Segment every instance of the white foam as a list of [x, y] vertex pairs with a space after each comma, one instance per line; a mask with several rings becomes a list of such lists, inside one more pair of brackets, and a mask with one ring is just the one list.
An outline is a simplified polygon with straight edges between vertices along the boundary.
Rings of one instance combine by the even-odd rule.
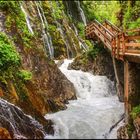
[[[79, 138], [84, 139], [89, 138], [93, 139], [96, 138], [106, 138], [107, 134], [108, 134], [111, 127], [113, 125], [119, 120], [124, 112], [124, 108], [123, 103], [118, 102], [118, 98], [115, 94], [116, 92], [114, 87], [114, 83], [108, 79], [104, 76], [95, 76], [89, 73], [80, 71], [72, 70], [67, 70], [67, 68], [68, 64], [73, 61], [71, 60], [65, 60], [60, 69], [66, 76], [74, 85], [76, 90], [76, 93], [78, 98], [79, 99], [70, 101], [68, 105], [66, 110], [57, 112], [57, 113], [52, 114], [48, 114], [45, 116], [47, 119], [51, 119], [54, 123], [55, 132], [54, 136], [47, 135], [46, 138], [58, 138], [56, 139], [63, 138], [70, 139], [70, 138], [74, 139]], [[114, 130], [112, 134], [107, 136], [109, 137], [107, 138], [117, 138], [116, 135], [116, 131], [118, 130]]]

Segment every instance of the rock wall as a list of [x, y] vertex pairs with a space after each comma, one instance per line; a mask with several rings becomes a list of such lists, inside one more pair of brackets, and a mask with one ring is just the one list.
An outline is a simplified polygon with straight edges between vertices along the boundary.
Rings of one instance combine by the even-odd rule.
[[[41, 124], [40, 124], [32, 118], [29, 116], [25, 115], [23, 111], [13, 105], [2, 99], [0, 99], [0, 137], [4, 138], [5, 137], [15, 139], [35, 139], [35, 138], [39, 139], [44, 138], [45, 133]], [[5, 128], [7, 129], [4, 129]]]
[[129, 72], [128, 83], [129, 81], [128, 85], [129, 101], [130, 106], [131, 104], [131, 109], [129, 110], [132, 110], [132, 108], [138, 105], [139, 105], [140, 101], [140, 93], [139, 95], [140, 91], [140, 85], [139, 87], [140, 81], [140, 77], [139, 79], [140, 75], [140, 64], [138, 64], [130, 62], [129, 64], [128, 62], [128, 74]]
[[140, 64], [131, 62], [124, 62], [128, 64], [128, 69], [126, 67], [126, 70], [128, 70], [128, 77], [129, 78], [124, 80], [128, 80], [128, 87], [126, 85], [126, 88], [128, 88], [128, 96], [124, 98], [128, 98], [128, 102], [126, 99], [126, 109], [125, 107], [126, 113], [126, 121], [125, 125], [121, 127], [118, 131], [118, 138], [121, 139], [139, 139], [140, 137], [140, 106], [139, 107], [140, 101], [140, 89], [139, 85], [140, 81], [139, 76], [140, 78]]
[[[52, 133], [51, 125], [53, 124], [49, 121], [46, 121], [43, 116], [49, 112], [55, 112], [59, 110], [65, 109], [66, 107], [65, 103], [68, 103], [68, 100], [76, 99], [74, 86], [73, 85], [58, 68], [54, 61], [48, 57], [48, 53], [44, 47], [43, 40], [42, 26], [35, 2], [27, 2], [24, 6], [25, 10], [30, 16], [28, 17], [30, 21], [34, 34], [31, 34], [28, 28], [25, 18], [26, 18], [22, 10], [21, 11], [20, 3], [15, 1], [7, 2], [5, 1], [4, 3], [0, 3], [1, 11], [0, 18], [3, 24], [0, 24], [0, 29], [14, 45], [16, 51], [20, 57], [20, 65], [15, 67], [14, 65], [7, 70], [1, 70], [0, 66], [0, 97], [22, 108], [25, 113], [29, 114], [37, 120], [42, 124], [43, 124], [45, 129], [48, 133]], [[32, 76], [28, 79], [29, 71]], [[22, 70], [26, 71], [20, 75]], [[0, 123], [5, 123], [4, 121]]]

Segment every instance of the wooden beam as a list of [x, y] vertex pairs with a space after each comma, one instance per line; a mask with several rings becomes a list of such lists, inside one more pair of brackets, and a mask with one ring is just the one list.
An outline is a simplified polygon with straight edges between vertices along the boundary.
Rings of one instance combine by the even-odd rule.
[[127, 46], [130, 47], [128, 46], [133, 47], [140, 47], [140, 43], [125, 43], [125, 46]]
[[121, 38], [117, 37], [117, 58], [119, 59], [120, 46], [120, 39]]
[[117, 32], [121, 32], [121, 30], [116, 26], [106, 19], [105, 18], [105, 23], [106, 23], [114, 28]]
[[127, 49], [125, 53], [129, 53], [134, 54], [132, 53], [139, 54], [140, 54], [140, 50], [131, 50]]
[[130, 39], [131, 40], [135, 40], [140, 39], [140, 36], [126, 36], [125, 38], [126, 40]]
[[140, 54], [135, 54], [129, 53], [125, 53], [125, 56], [124, 56], [126, 60], [128, 60], [130, 62], [140, 63]]
[[128, 61], [124, 61], [124, 95], [125, 107], [125, 111], [126, 117], [125, 119], [127, 122], [128, 118], [128, 99], [129, 95], [128, 90]]
[[127, 32], [140, 32], [140, 28], [136, 28], [138, 29], [131, 29], [124, 31]]

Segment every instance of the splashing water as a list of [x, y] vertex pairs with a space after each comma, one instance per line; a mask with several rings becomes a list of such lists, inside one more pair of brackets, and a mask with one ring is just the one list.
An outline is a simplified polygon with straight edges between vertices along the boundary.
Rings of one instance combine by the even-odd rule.
[[46, 135], [45, 139], [46, 138], [54, 139], [55, 138], [60, 139], [64, 138], [66, 139], [83, 138], [81, 139], [88, 138], [97, 138], [95, 139], [102, 138], [117, 138], [116, 133], [117, 130], [114, 130], [113, 134], [109, 135], [110, 128], [121, 118], [123, 113], [124, 113], [124, 108], [123, 103], [118, 102], [118, 97], [115, 95], [116, 93], [114, 86], [114, 83], [108, 79], [104, 76], [95, 76], [89, 73], [80, 71], [72, 70], [67, 70], [67, 68], [68, 64], [73, 61], [71, 60], [65, 60], [60, 69], [73, 84], [74, 84], [76, 91], [77, 96], [77, 100], [75, 100], [69, 101], [69, 103], [66, 110], [57, 112], [58, 113], [50, 114], [45, 115], [46, 119], [51, 119], [54, 123], [54, 128], [55, 132], [54, 136], [50, 135]]
[[29, 17], [26, 12], [22, 4], [20, 4], [21, 9], [23, 12], [25, 16], [26, 21], [28, 28], [32, 35], [33, 34], [34, 34], [33, 30], [30, 23]]
[[54, 50], [52, 42], [52, 39], [48, 31], [46, 33], [45, 27], [46, 29], [47, 27], [47, 31], [48, 29], [48, 25], [44, 12], [42, 8], [41, 2], [39, 2], [35, 1], [35, 2], [39, 16], [41, 20], [42, 26], [43, 28], [42, 29], [43, 37], [44, 45], [46, 48], [47, 49], [48, 47], [49, 54], [51, 59], [55, 58], [54, 57]]
[[80, 5], [80, 1], [78, 1], [80, 0], [76, 1], [80, 14], [82, 20], [85, 26], [87, 25], [86, 20], [86, 18], [83, 10]]

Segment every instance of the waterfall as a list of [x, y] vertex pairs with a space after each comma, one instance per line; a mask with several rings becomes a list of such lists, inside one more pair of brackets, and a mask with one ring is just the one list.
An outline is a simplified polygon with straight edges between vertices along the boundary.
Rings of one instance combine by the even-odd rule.
[[84, 51], [87, 51], [88, 49], [88, 45], [87, 47], [86, 43], [84, 43], [83, 39], [79, 37], [81, 36], [78, 35], [78, 31], [74, 24], [72, 24], [76, 35], [77, 35], [79, 42], [80, 47], [83, 48]]
[[46, 18], [44, 14], [44, 12], [41, 5], [41, 2], [35, 2], [39, 16], [42, 24], [43, 29], [42, 27], [43, 38], [44, 44], [44, 45], [47, 50], [48, 47], [49, 54], [51, 59], [54, 58], [54, 50], [51, 37], [48, 31], [47, 30], [47, 34], [46, 32], [46, 28], [48, 30], [48, 24]]
[[0, 99], [0, 127], [4, 127], [5, 128], [10, 132], [11, 136], [15, 139], [25, 139], [29, 138], [31, 139], [38, 138], [42, 138], [44, 137], [44, 133], [43, 126], [33, 119], [31, 116], [25, 115], [21, 109], [8, 102], [1, 98]]
[[117, 134], [116, 129], [113, 129], [113, 133], [110, 133], [110, 129], [119, 121], [124, 113], [124, 104], [120, 102], [119, 102], [114, 85], [114, 82], [110, 81], [106, 76], [95, 76], [91, 74], [91, 73], [73, 70], [67, 70], [68, 64], [72, 62], [72, 60], [65, 60], [63, 64], [61, 65], [60, 69], [70, 81], [74, 84], [76, 91], [77, 96], [77, 100], [75, 100], [69, 101], [69, 103], [66, 110], [60, 111], [56, 113], [45, 115], [46, 119], [51, 119], [54, 123], [54, 128], [55, 132], [54, 135], [46, 135], [45, 139], [46, 138], [53, 139], [104, 139], [112, 138], [115, 139], [117, 138]]
[[61, 36], [64, 42], [65, 42], [67, 54], [67, 58], [70, 59], [69, 50], [70, 50], [69, 47], [70, 49], [69, 44], [67, 40], [66, 38], [65, 40], [65, 34], [63, 30], [62, 31], [62, 26], [58, 21], [57, 23], [57, 19], [56, 22], [58, 31], [60, 31]]
[[76, 36], [78, 36], [78, 31], [74, 24], [72, 24], [75, 32]]
[[[65, 44], [67, 53], [67, 58], [70, 59], [69, 50], [70, 50], [70, 46], [68, 40], [66, 39], [66, 35], [62, 28], [62, 25], [58, 22], [56, 18], [54, 17], [55, 22], [57, 26], [57, 29], [60, 33], [63, 40]], [[54, 1], [50, 1], [52, 12], [55, 13], [56, 12], [54, 8], [53, 7], [52, 2]], [[56, 3], [59, 8], [59, 4], [57, 0]], [[64, 13], [63, 14], [64, 16]]]
[[22, 4], [20, 4], [21, 9], [23, 12], [25, 16], [26, 22], [29, 30], [31, 34], [35, 34], [34, 33], [31, 26], [30, 22], [30, 18], [28, 14], [26, 12]]
[[80, 0], [76, 1], [80, 14], [82, 20], [85, 26], [87, 25], [86, 22], [86, 18], [83, 10], [80, 5], [80, 1], [78, 1]]

